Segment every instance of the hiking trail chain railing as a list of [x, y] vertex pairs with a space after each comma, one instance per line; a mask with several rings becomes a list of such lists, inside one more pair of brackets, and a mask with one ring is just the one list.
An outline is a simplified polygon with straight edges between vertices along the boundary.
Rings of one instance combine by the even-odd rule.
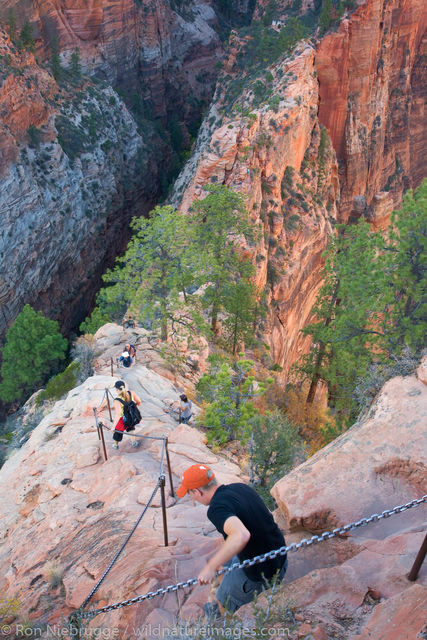
[[[150, 436], [135, 434], [127, 434], [136, 437], [162, 441], [162, 449], [160, 459], [160, 468], [157, 483], [147, 503], [124, 542], [116, 553], [105, 571], [86, 598], [78, 610], [78, 612], [87, 605], [101, 585], [121, 554], [150, 506], [159, 488], [161, 493], [163, 516], [163, 524], [165, 540], [165, 546], [168, 546], [166, 517], [165, 510], [166, 501], [165, 498], [165, 477], [163, 469], [165, 454], [167, 460], [171, 490], [171, 496], [175, 495], [174, 490], [167, 444], [168, 440], [167, 436]], [[109, 389], [106, 389], [101, 403], [97, 408], [93, 408], [96, 426], [98, 432], [98, 436], [102, 435], [102, 441], [105, 449], [105, 445], [103, 435], [103, 429], [112, 430], [98, 420], [97, 411], [102, 404], [105, 397], [108, 400]], [[70, 619], [75, 618], [75, 614], [71, 614]], [[105, 460], [107, 458], [105, 453]]]
[[[250, 567], [268, 560], [283, 556], [289, 552], [294, 552], [301, 549], [347, 533], [352, 530], [389, 517], [395, 514], [403, 512], [413, 507], [419, 506], [427, 501], [427, 494], [419, 499], [415, 499], [405, 504], [397, 506], [392, 509], [383, 511], [379, 514], [373, 514], [369, 517], [350, 523], [319, 535], [315, 535], [308, 539], [303, 539], [298, 543], [294, 543], [241, 562], [219, 570], [216, 575], [220, 576], [238, 568]], [[186, 581], [160, 588], [142, 595], [96, 609], [86, 611], [82, 611], [83, 607], [87, 604], [112, 566], [112, 562], [109, 568], [78, 610], [69, 616], [70, 623], [78, 625], [84, 620], [90, 620], [100, 614], [115, 610], [184, 588], [198, 584], [198, 578], [191, 578]], [[155, 490], [157, 491], [159, 484]]]

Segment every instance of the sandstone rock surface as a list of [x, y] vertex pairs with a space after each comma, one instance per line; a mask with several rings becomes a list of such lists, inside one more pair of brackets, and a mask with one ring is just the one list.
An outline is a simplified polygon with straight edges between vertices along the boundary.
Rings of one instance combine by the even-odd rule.
[[[414, 376], [395, 378], [386, 383], [365, 420], [348, 431], [278, 482], [272, 491], [286, 526], [297, 539], [322, 532], [420, 498], [427, 493], [427, 391], [424, 384]], [[336, 540], [334, 549], [329, 542], [314, 546], [310, 558], [317, 568], [284, 587], [282, 597], [291, 599], [304, 616], [318, 622], [328, 637], [367, 639], [372, 638], [417, 638], [425, 623], [425, 603], [427, 595], [427, 566], [422, 567], [415, 585], [406, 578], [426, 533], [427, 503], [352, 531], [346, 539]], [[286, 579], [291, 580], [304, 562], [298, 553]], [[339, 545], [346, 545], [347, 558], [339, 558]], [[332, 566], [331, 555], [335, 555], [337, 566]]]
[[[2, 505], [0, 520], [0, 588], [7, 599], [19, 594], [20, 611], [33, 625], [61, 623], [61, 617], [79, 607], [105, 570], [147, 503], [159, 478], [162, 442], [142, 438], [138, 448], [131, 447], [129, 435], [115, 452], [111, 447], [111, 434], [106, 430], [108, 458], [106, 462], [94, 426], [93, 407], [99, 406], [106, 388], [111, 388], [119, 377], [141, 396], [143, 419], [135, 435], [167, 436], [175, 489], [182, 471], [194, 461], [211, 463], [220, 482], [246, 481], [237, 465], [206, 447], [203, 434], [188, 425], [177, 425], [167, 410], [184, 387], [191, 396], [192, 386], [186, 377], [172, 382], [155, 373], [150, 364], [158, 361], [148, 333], [139, 329], [128, 331], [110, 323], [97, 333], [100, 352], [95, 374], [50, 408], [27, 442], [11, 456], [0, 471], [0, 497]], [[416, 585], [405, 579], [425, 535], [426, 504], [339, 537], [290, 554], [287, 575], [276, 597], [280, 606], [292, 601], [296, 622], [287, 636], [292, 640], [312, 634], [315, 640], [330, 638], [367, 640], [375, 638], [414, 639], [422, 629], [427, 582], [426, 566], [422, 567]], [[282, 479], [272, 490], [279, 505], [275, 515], [289, 543], [413, 499], [425, 493], [427, 388], [417, 377], [389, 380], [366, 419]], [[169, 494], [169, 480], [164, 461], [169, 547], [164, 547], [161, 503], [158, 492], [124, 551], [94, 597], [89, 607], [102, 606], [194, 577], [221, 540], [200, 504], [193, 506], [188, 496], [179, 502]], [[129, 628], [143, 630], [154, 638], [152, 629], [175, 628], [178, 619], [190, 622], [202, 614], [202, 606], [209, 596], [209, 587], [194, 587], [99, 616], [90, 625], [92, 631], [115, 628], [119, 637], [126, 640]], [[129, 369], [110, 370], [110, 358], [128, 341], [137, 342], [137, 362]], [[255, 625], [250, 606], [238, 611], [247, 628]], [[105, 425], [111, 426], [106, 408], [99, 415]]]
[[316, 61], [319, 83], [319, 120], [327, 128], [342, 168], [340, 172], [341, 198], [339, 209], [341, 220], [346, 221], [355, 214], [352, 199], [362, 194], [373, 212], [382, 207], [378, 194], [385, 190], [390, 193], [395, 209], [400, 205], [402, 190], [417, 186], [425, 175], [425, 153], [426, 143], [424, 81], [420, 83], [426, 50], [425, 33], [427, 18], [423, 2], [416, 0], [386, 2], [382, 0], [365, 0], [348, 18], [343, 20], [337, 31], [323, 38], [317, 48]]
[[[206, 509], [200, 505], [194, 508], [189, 497], [179, 501], [170, 494], [169, 477], [161, 441], [152, 439], [170, 435], [170, 456], [174, 487], [178, 486], [181, 473], [192, 463], [202, 461], [214, 463], [217, 477], [224, 482], [239, 480], [240, 470], [237, 465], [214, 456], [204, 443], [203, 435], [189, 425], [178, 425], [167, 410], [183, 389], [178, 379], [176, 384], [150, 370], [150, 349], [145, 335], [131, 337], [138, 345], [138, 357], [147, 364], [136, 363], [129, 369], [114, 369], [114, 377], [110, 375], [110, 353], [117, 353], [131, 336], [116, 325], [107, 325], [98, 332], [100, 349], [104, 349], [96, 367], [96, 373], [54, 405], [34, 430], [26, 443], [10, 457], [0, 471], [0, 492], [2, 507], [0, 519], [0, 588], [6, 598], [19, 594], [21, 616], [29, 614], [33, 623], [54, 623], [80, 605], [104, 571], [143, 510], [154, 490], [162, 468], [166, 478], [167, 513], [169, 546], [164, 547], [161, 499], [158, 491], [128, 546], [92, 601], [91, 607], [196, 576], [207, 554], [215, 548], [220, 538], [206, 517]], [[108, 460], [104, 461], [103, 450], [95, 428], [93, 407], [99, 407], [106, 388], [114, 395], [114, 381], [121, 379], [142, 398], [142, 420], [134, 434], [151, 438], [139, 438], [138, 448], [131, 447], [131, 436], [125, 436], [118, 451], [112, 449], [111, 432], [105, 431]], [[155, 620], [159, 610], [168, 612], [163, 621], [174, 615], [178, 602], [175, 593], [144, 605], [99, 621], [95, 625], [118, 627], [123, 635], [126, 625], [141, 625], [147, 616]], [[198, 587], [190, 593], [180, 593], [181, 602], [194, 616], [200, 615], [209, 589]], [[111, 429], [108, 410], [104, 409], [97, 415]], [[190, 394], [191, 384], [186, 377], [186, 391]]]

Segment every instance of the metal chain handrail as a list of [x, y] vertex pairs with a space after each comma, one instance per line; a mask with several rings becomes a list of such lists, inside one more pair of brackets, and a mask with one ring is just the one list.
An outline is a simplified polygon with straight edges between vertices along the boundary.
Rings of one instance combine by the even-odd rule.
[[[315, 535], [308, 539], [303, 539], [299, 543], [295, 543], [276, 549], [255, 557], [251, 559], [247, 559], [240, 563], [235, 563], [218, 571], [217, 576], [227, 573], [235, 569], [248, 567], [287, 554], [323, 541], [348, 532], [359, 527], [375, 522], [419, 505], [427, 501], [427, 494], [419, 498], [405, 504], [397, 506], [392, 509], [383, 511], [379, 514], [373, 514], [369, 517], [356, 521], [334, 529], [330, 532], [325, 532], [319, 536]], [[198, 583], [198, 578], [192, 578], [186, 581], [160, 588], [155, 591], [123, 601], [85, 612], [80, 609], [70, 616], [70, 619], [77, 620], [85, 619], [90, 620], [101, 613], [105, 613], [111, 611], [134, 604], [187, 587], [192, 586]]]
[[130, 433], [125, 431], [121, 431], [117, 429], [113, 429], [101, 422], [99, 422], [99, 425], [105, 429], [111, 432], [116, 433], [120, 433], [120, 434], [132, 437], [149, 439], [156, 440], [160, 440], [164, 442], [167, 438], [167, 436], [151, 436], [142, 434]]
[[79, 609], [83, 609], [88, 603], [101, 585], [104, 580], [116, 562], [125, 547], [141, 521], [152, 501], [156, 493], [160, 486], [163, 477], [160, 476], [151, 496], [141, 514], [124, 542], [114, 556], [112, 560], [107, 568], [99, 580], [93, 588], [82, 604]]

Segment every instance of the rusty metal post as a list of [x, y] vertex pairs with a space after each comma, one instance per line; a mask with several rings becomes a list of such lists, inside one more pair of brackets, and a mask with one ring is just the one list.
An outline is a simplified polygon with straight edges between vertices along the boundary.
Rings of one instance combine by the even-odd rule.
[[103, 426], [101, 422], [99, 428], [100, 431], [104, 454], [105, 461], [109, 460], [108, 459], [105, 442], [104, 435]]
[[163, 522], [164, 536], [164, 540], [165, 546], [168, 546], [168, 538], [167, 523], [166, 510], [165, 487], [165, 477], [163, 474], [160, 479], [161, 500], [162, 510]]
[[413, 581], [417, 580], [418, 573], [422, 565], [424, 560], [427, 553], [427, 535], [426, 535], [418, 553], [415, 560], [413, 565], [408, 575], [408, 580]]
[[111, 376], [113, 377], [114, 370], [113, 369], [113, 359], [111, 356], [110, 360], [111, 372]]
[[109, 392], [107, 388], [106, 387], [105, 391], [107, 403], [109, 414], [110, 419], [111, 423], [113, 421], [112, 416], [110, 403], [109, 398]]
[[103, 426], [101, 422], [98, 421], [97, 410], [94, 406], [93, 410], [95, 419], [95, 423], [98, 431], [98, 435], [100, 438], [102, 442], [104, 454], [105, 461], [108, 459], [106, 449], [103, 430]]
[[172, 476], [171, 467], [168, 449], [168, 439], [166, 436], [165, 441], [165, 447], [166, 457], [168, 469], [169, 478], [171, 493], [172, 497], [175, 497], [175, 494], [173, 484]]

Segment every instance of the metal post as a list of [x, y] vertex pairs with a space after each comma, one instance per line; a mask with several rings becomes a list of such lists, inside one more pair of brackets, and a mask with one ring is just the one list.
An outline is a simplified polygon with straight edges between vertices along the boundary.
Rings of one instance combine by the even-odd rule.
[[110, 361], [111, 371], [111, 375], [113, 378], [113, 359], [111, 356]]
[[109, 414], [110, 419], [111, 423], [113, 421], [112, 416], [110, 403], [109, 398], [109, 392], [107, 388], [106, 387], [105, 391], [107, 403]]
[[165, 546], [168, 546], [168, 537], [167, 524], [166, 511], [165, 488], [165, 477], [163, 474], [160, 479], [161, 500], [162, 508], [163, 522], [164, 536], [164, 540]]
[[108, 459], [105, 442], [104, 436], [103, 425], [101, 422], [99, 428], [100, 431], [104, 454], [105, 461], [109, 460]]
[[94, 406], [93, 410], [95, 419], [96, 426], [98, 431], [98, 437], [99, 435], [102, 442], [104, 454], [105, 461], [108, 459], [106, 449], [103, 430], [103, 425], [102, 423], [98, 421], [97, 412], [97, 410]]
[[427, 553], [427, 535], [426, 535], [418, 553], [415, 560], [413, 565], [408, 575], [408, 580], [413, 581], [417, 580], [418, 573], [422, 565], [424, 560]]
[[171, 493], [172, 497], [175, 497], [175, 494], [173, 484], [171, 468], [170, 460], [168, 450], [168, 439], [166, 436], [165, 441], [165, 447], [166, 457], [168, 469], [169, 478]]

